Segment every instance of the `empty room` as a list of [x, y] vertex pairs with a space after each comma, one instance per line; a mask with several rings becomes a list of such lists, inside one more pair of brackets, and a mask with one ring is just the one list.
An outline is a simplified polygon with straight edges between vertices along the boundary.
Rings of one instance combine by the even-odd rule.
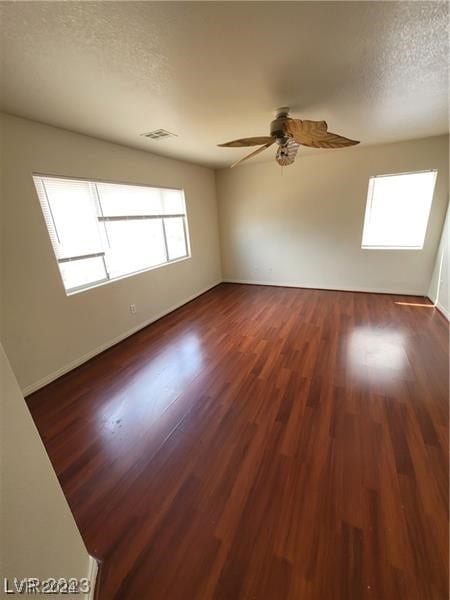
[[0, 597], [44, 597], [108, 600], [449, 600], [449, 332], [450, 304], [448, 211], [449, 201], [449, 4], [441, 1], [340, 2], [0, 1], [0, 396]]

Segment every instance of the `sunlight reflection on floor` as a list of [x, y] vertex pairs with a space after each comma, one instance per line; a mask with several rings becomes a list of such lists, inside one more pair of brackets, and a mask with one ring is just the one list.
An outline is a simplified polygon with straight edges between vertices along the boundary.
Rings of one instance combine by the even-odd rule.
[[426, 303], [418, 303], [404, 302], [396, 301], [395, 304], [403, 306], [423, 307], [428, 308], [434, 308], [436, 307], [432, 304]]
[[104, 435], [104, 440], [112, 442], [114, 446], [127, 432], [128, 422], [135, 437], [138, 428], [142, 433], [147, 432], [170, 405], [201, 372], [204, 364], [204, 359], [199, 338], [195, 332], [189, 331], [170, 341], [161, 353], [150, 359], [146, 365], [141, 367], [127, 379], [122, 387], [113, 391], [107, 402], [101, 404], [96, 415], [96, 421]]
[[402, 370], [406, 368], [408, 364], [408, 360], [404, 347], [405, 338], [402, 332], [370, 327], [371, 326], [362, 326], [355, 329], [351, 334], [348, 342], [347, 353], [348, 366], [353, 371], [359, 371], [361, 366], [370, 367], [378, 369], [389, 369]]

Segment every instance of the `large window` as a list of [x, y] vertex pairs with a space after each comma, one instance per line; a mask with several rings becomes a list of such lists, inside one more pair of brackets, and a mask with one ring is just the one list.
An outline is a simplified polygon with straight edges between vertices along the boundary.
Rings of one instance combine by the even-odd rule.
[[362, 248], [369, 249], [419, 249], [423, 247], [432, 200], [437, 172], [433, 171], [418, 172], [370, 177], [362, 242]]
[[70, 179], [35, 175], [34, 180], [66, 292], [75, 292], [110, 280], [181, 259], [189, 256], [189, 245], [184, 194], [181, 190]]

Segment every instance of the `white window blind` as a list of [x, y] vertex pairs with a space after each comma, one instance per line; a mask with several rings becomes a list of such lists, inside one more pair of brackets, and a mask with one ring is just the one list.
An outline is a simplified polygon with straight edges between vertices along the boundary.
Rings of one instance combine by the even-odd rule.
[[362, 249], [419, 249], [423, 247], [433, 196], [437, 171], [427, 171], [370, 177], [362, 241]]
[[96, 284], [171, 262], [189, 256], [189, 244], [184, 194], [182, 190], [89, 181], [34, 175], [34, 181], [66, 292], [72, 292], [91, 287]]

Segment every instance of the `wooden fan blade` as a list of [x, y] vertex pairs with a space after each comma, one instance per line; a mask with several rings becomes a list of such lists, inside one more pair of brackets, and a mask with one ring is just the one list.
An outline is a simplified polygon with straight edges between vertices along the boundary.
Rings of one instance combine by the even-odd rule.
[[347, 147], [359, 144], [361, 142], [354, 140], [350, 139], [340, 135], [330, 132], [325, 132], [324, 136], [320, 138], [311, 139], [308, 143], [302, 142], [303, 145], [312, 147], [317, 148], [340, 148]]
[[292, 136], [297, 143], [310, 147], [321, 148], [338, 148], [350, 146], [358, 144], [359, 142], [331, 132], [327, 132], [327, 125], [325, 121], [303, 121], [296, 119], [291, 119], [285, 122], [284, 128], [287, 135]]
[[218, 144], [218, 146], [223, 147], [240, 147], [255, 146], [259, 146], [264, 144], [271, 143], [274, 141], [272, 136], [263, 136], [259, 137], [245, 138], [235, 140], [222, 144]]
[[240, 159], [231, 165], [230, 168], [232, 168], [252, 157], [255, 156], [266, 149], [274, 143], [276, 141], [272, 138], [270, 138], [270, 142], [267, 143], [262, 146], [244, 157]]
[[294, 119], [289, 118], [284, 123], [283, 127], [286, 134], [295, 138], [295, 136], [300, 137], [314, 137], [317, 135], [323, 135], [323, 132], [326, 132], [328, 127], [326, 121], [317, 121]]
[[312, 135], [316, 131], [327, 131], [328, 127], [327, 122], [323, 120], [319, 121], [305, 120], [299, 120], [291, 119], [301, 123], [302, 130], [306, 132], [310, 132]]

